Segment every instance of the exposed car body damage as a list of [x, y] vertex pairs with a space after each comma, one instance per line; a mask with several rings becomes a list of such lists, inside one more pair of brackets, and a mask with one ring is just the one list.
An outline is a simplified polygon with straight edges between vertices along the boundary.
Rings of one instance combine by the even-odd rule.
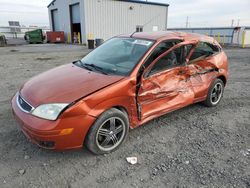
[[[37, 144], [37, 139], [43, 141], [52, 140], [56, 143], [53, 148], [58, 150], [81, 147], [85, 140], [85, 138], [91, 131], [96, 122], [111, 109], [111, 112], [120, 113], [112, 109], [117, 109], [123, 113], [128, 120], [130, 129], [135, 128], [154, 118], [158, 117], [164, 114], [197, 102], [206, 101], [210, 88], [218, 78], [223, 81], [225, 86], [228, 76], [227, 58], [221, 47], [213, 38], [202, 35], [186, 33], [162, 31], [163, 32], [143, 33], [135, 33], [132, 35], [124, 35], [114, 38], [113, 43], [125, 46], [123, 51], [134, 46], [138, 46], [136, 50], [132, 49], [129, 53], [119, 57], [113, 58], [114, 53], [109, 50], [102, 54], [103, 45], [95, 50], [99, 58], [104, 54], [111, 54], [103, 62], [97, 58], [96, 62], [101, 62], [95, 64], [87, 64], [88, 58], [92, 58], [91, 63], [96, 63], [92, 60], [95, 56], [90, 54], [77, 66], [73, 64], [62, 66], [42, 74], [28, 81], [20, 90], [20, 95], [35, 108], [42, 104], [51, 103], [66, 103], [70, 105], [63, 109], [55, 121], [50, 121], [36, 117], [31, 114], [21, 112], [16, 103], [19, 94], [16, 94], [12, 101], [13, 112], [22, 126], [25, 133]], [[63, 135], [65, 139], [70, 139], [75, 141], [73, 142], [65, 141], [56, 134], [65, 129], [74, 130], [68, 135]], [[106, 68], [110, 66], [111, 71], [106, 74]], [[132, 55], [137, 56], [137, 60], [131, 59]], [[114, 74], [120, 67], [121, 73]], [[120, 116], [117, 120], [117, 122], [121, 120]], [[113, 45], [111, 41], [108, 45]], [[112, 65], [107, 63], [112, 61]], [[103, 67], [97, 67], [102, 65], [106, 65]], [[127, 72], [127, 68], [132, 69]]]
[[[222, 74], [226, 81], [227, 71], [227, 59], [224, 52], [220, 52], [208, 58], [204, 57], [199, 58], [195, 61], [189, 61], [189, 59], [197, 45], [199, 40], [197, 40], [192, 42], [193, 38], [191, 38], [191, 42], [187, 42], [190, 38], [186, 39], [182, 38], [184, 42], [177, 45], [170, 49], [155, 60], [148, 69], [152, 68], [153, 64], [170, 51], [182, 45], [192, 44], [193, 46], [189, 53], [186, 57], [186, 65], [182, 67], [177, 67], [167, 71], [149, 78], [151, 79], [144, 80], [139, 77], [138, 82], [139, 88], [136, 93], [137, 93], [137, 105], [138, 119], [143, 122], [144, 122], [159, 116], [159, 114], [164, 114], [171, 111], [175, 110], [193, 103], [202, 101], [206, 98], [206, 94], [208, 90], [210, 83], [217, 78]], [[214, 40], [208, 40], [207, 37], [202, 37], [200, 40], [207, 41], [212, 42], [220, 48], [219, 44]]]

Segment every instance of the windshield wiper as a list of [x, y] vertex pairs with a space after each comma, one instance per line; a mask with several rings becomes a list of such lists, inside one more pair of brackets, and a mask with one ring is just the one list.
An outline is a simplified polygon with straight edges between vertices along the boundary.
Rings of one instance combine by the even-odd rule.
[[104, 71], [104, 69], [103, 68], [98, 66], [94, 64], [88, 64], [86, 63], [83, 65], [91, 67], [100, 72], [106, 75], [108, 75], [108, 73]]
[[94, 71], [92, 69], [85, 65], [87, 64], [84, 63], [80, 60], [76, 61], [72, 63], [78, 63], [79, 66], [84, 68], [90, 71]]

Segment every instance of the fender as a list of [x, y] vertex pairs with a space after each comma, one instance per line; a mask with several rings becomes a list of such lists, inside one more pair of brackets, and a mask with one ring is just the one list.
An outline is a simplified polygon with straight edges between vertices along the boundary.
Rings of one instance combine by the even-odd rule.
[[135, 127], [136, 123], [134, 120], [136, 118], [132, 115], [135, 114], [136, 110], [136, 106], [135, 99], [134, 97], [122, 96], [120, 97], [118, 97], [112, 98], [96, 105], [95, 107], [90, 110], [89, 115], [94, 117], [98, 117], [104, 112], [111, 108], [117, 107], [118, 108], [123, 108], [127, 113], [129, 118], [130, 126], [131, 128]]

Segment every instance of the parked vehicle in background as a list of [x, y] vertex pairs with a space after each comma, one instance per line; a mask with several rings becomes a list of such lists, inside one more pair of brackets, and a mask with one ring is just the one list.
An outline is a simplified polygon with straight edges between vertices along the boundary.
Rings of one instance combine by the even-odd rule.
[[213, 38], [203, 35], [187, 33], [162, 31], [149, 33], [136, 33], [115, 37], [109, 40], [78, 61], [56, 68], [32, 78], [22, 86], [12, 99], [12, 107], [14, 115], [19, 123], [24, 134], [41, 147], [60, 150], [76, 148], [80, 148], [85, 144], [89, 150], [96, 154], [102, 154], [114, 151], [123, 143], [127, 136], [130, 128], [135, 128], [154, 118], [194, 103], [201, 102], [210, 107], [218, 105], [221, 100], [228, 77], [227, 57], [219, 44]]
[[35, 30], [30, 31], [26, 32], [25, 33], [24, 38], [27, 42], [31, 44], [34, 43], [43, 43], [43, 42], [45, 39], [45, 37], [43, 33], [42, 29], [37, 29]]
[[0, 33], [0, 47], [3, 47], [7, 45], [7, 40], [4, 34]]

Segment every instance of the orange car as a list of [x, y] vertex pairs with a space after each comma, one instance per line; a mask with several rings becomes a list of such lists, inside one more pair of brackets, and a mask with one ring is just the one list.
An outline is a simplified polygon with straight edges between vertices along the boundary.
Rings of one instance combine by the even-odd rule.
[[14, 115], [19, 123], [24, 134], [33, 142], [44, 148], [60, 150], [76, 148], [81, 148], [85, 144], [89, 150], [96, 154], [108, 153], [116, 149], [123, 143], [127, 136], [130, 128], [135, 128], [154, 118], [158, 117], [169, 112], [197, 102], [202, 102], [211, 107], [216, 106], [221, 100], [228, 77], [228, 71], [227, 58], [221, 47], [214, 39], [207, 36], [197, 34], [164, 31], [148, 33], [134, 33], [130, 35], [124, 35], [112, 38], [80, 60], [66, 65], [61, 66], [36, 76], [25, 83], [12, 99], [12, 107]]

